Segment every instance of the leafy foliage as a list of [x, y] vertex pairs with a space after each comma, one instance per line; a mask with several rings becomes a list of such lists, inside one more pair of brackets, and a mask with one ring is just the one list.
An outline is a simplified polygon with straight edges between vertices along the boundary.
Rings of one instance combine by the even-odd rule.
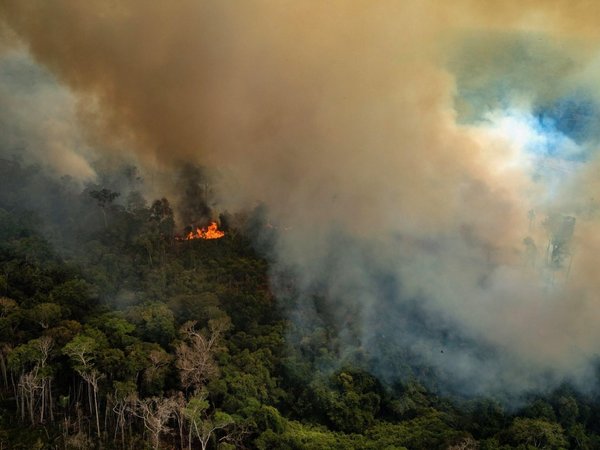
[[[523, 449], [600, 448], [600, 400], [582, 396], [566, 386], [543, 397], [532, 397], [518, 410], [508, 411], [493, 399], [455, 399], [440, 397], [413, 378], [388, 386], [369, 371], [368, 356], [358, 353], [340, 363], [339, 334], [332, 312], [320, 298], [314, 298], [315, 316], [309, 327], [289, 320], [285, 310], [294, 302], [294, 279], [278, 280], [289, 288], [290, 296], [275, 299], [269, 287], [269, 262], [255, 251], [247, 234], [259, 234], [263, 245], [271, 238], [262, 207], [247, 215], [222, 214], [226, 236], [216, 241], [175, 241], [175, 213], [165, 197], [147, 205], [137, 189], [137, 176], [125, 176], [123, 196], [107, 174], [100, 177], [107, 185], [86, 186], [82, 191], [69, 180], [43, 179], [48, 201], [37, 205], [31, 199], [40, 192], [39, 184], [44, 175], [39, 168], [3, 161], [6, 177], [0, 179], [0, 385], [2, 408], [0, 415], [0, 448], [185, 448], [220, 449], [243, 448], [270, 449]], [[205, 202], [194, 207], [194, 195], [210, 193], [205, 176], [200, 184], [192, 185], [185, 199], [188, 214], [198, 212], [204, 220], [212, 212]], [[352, 336], [351, 313], [347, 323]]]

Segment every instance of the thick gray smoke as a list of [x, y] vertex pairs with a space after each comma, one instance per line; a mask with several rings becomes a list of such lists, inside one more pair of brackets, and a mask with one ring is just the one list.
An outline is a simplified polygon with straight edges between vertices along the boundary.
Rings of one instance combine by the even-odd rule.
[[[378, 372], [391, 379], [404, 372], [391, 348], [401, 348], [420, 364], [435, 367], [449, 386], [468, 393], [519, 393], [568, 379], [585, 386], [596, 360], [600, 313], [597, 269], [600, 252], [599, 225], [594, 198], [598, 185], [597, 130], [600, 100], [593, 86], [598, 82], [599, 40], [596, 6], [586, 2], [479, 2], [475, 1], [329, 2], [263, 1], [238, 3], [186, 0], [177, 2], [27, 1], [0, 1], [1, 16], [27, 46], [31, 56], [51, 72], [76, 100], [78, 121], [84, 125], [87, 144], [96, 148], [132, 148], [148, 167], [170, 167], [186, 162], [217, 166], [223, 175], [218, 197], [229, 210], [264, 201], [281, 231], [276, 248], [277, 262], [293, 271], [306, 299], [316, 292], [327, 295], [343, 326], [348, 311], [359, 324], [357, 335], [347, 337], [349, 346], [359, 346], [375, 360]], [[39, 96], [41, 108], [49, 101]]]
[[0, 49], [0, 134], [0, 157], [9, 158], [16, 156], [47, 165], [60, 175], [69, 174], [81, 180], [94, 178], [94, 170], [90, 167], [89, 160], [92, 153], [84, 138], [82, 130], [78, 127], [74, 96], [68, 89], [60, 85], [46, 70], [35, 64], [23, 48], [15, 47], [4, 50]]

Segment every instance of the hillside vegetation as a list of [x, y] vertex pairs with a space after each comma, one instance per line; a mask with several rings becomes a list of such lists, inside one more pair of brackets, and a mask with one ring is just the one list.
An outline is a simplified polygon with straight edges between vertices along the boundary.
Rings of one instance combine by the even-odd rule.
[[596, 397], [582, 396], [566, 385], [543, 396], [533, 395], [512, 409], [489, 398], [465, 399], [440, 397], [414, 377], [388, 386], [370, 372], [368, 364], [338, 362], [336, 333], [325, 311], [316, 323], [301, 326], [288, 318], [295, 301], [292, 276], [287, 281], [290, 295], [275, 298], [269, 283], [269, 261], [254, 239], [264, 227], [261, 210], [221, 218], [226, 237], [210, 240], [177, 241], [173, 209], [168, 199], [158, 199], [148, 206], [136, 189], [135, 171], [126, 172], [122, 192], [114, 188], [114, 180], [105, 175], [96, 186], [82, 188], [69, 179], [51, 180], [38, 168], [2, 160], [0, 173], [0, 449], [141, 449], [145, 448], [184, 449], [465, 449], [600, 448], [600, 403]]

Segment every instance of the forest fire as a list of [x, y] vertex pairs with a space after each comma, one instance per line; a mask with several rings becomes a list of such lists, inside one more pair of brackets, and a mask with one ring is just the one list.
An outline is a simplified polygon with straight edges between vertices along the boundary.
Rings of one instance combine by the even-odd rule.
[[176, 237], [177, 240], [185, 241], [186, 240], [203, 239], [207, 240], [218, 239], [224, 237], [225, 233], [218, 229], [217, 223], [213, 221], [209, 226], [204, 228], [196, 227], [196, 229], [189, 232], [183, 236]]

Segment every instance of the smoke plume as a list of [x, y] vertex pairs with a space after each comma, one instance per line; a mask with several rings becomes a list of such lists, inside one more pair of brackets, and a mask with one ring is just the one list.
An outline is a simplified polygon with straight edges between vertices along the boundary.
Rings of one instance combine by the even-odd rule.
[[[382, 376], [393, 378], [402, 371], [384, 346], [403, 348], [421, 363], [436, 368], [448, 385], [467, 393], [519, 393], [567, 380], [586, 386], [597, 356], [600, 282], [596, 272], [600, 256], [599, 221], [594, 198], [598, 188], [598, 124], [600, 105], [597, 89], [600, 56], [599, 5], [584, 1], [326, 2], [267, 1], [237, 2], [183, 0], [179, 2], [42, 0], [0, 2], [0, 14], [35, 59], [76, 99], [77, 117], [90, 147], [112, 151], [131, 149], [146, 166], [168, 168], [187, 163], [218, 167], [223, 180], [217, 193], [222, 206], [232, 210], [262, 201], [281, 230], [276, 249], [277, 262], [293, 271], [306, 300], [317, 290], [325, 294], [339, 315], [341, 328], [348, 310], [360, 325], [355, 341], [370, 354]], [[40, 96], [41, 108], [53, 100]]]

